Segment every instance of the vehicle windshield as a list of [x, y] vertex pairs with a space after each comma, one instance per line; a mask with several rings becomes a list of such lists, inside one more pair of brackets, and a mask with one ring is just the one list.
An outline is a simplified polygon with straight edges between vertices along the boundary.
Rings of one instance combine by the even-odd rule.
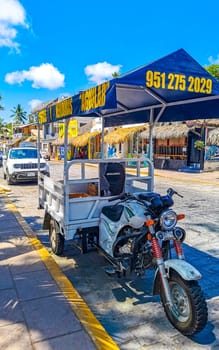
[[37, 153], [37, 149], [13, 149], [15, 150], [11, 150], [9, 156], [10, 159], [23, 159], [28, 158], [33, 159], [38, 157]]

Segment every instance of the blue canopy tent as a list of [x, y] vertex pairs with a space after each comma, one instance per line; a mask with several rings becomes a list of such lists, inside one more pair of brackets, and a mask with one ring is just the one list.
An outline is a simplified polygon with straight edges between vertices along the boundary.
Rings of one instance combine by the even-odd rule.
[[[101, 117], [103, 121], [103, 127], [115, 126], [135, 123], [144, 123], [149, 122], [152, 130], [155, 122], [161, 122], [182, 121], [187, 120], [219, 118], [219, 82], [215, 79], [183, 49], [179, 50], [151, 63], [85, 91], [83, 91], [63, 101], [58, 101], [51, 106], [39, 111], [39, 124], [54, 122], [71, 117]], [[150, 145], [152, 141], [152, 132], [150, 138]]]
[[[197, 119], [206, 119], [217, 118], [219, 115], [219, 82], [215, 79], [202, 67], [184, 50], [180, 49], [152, 63], [146, 65], [135, 70], [75, 95], [63, 101], [59, 101], [39, 112], [39, 119], [40, 123], [46, 123], [75, 116], [100, 117], [104, 117], [104, 126], [110, 126], [137, 123], [143, 123], [148, 121], [179, 121]], [[151, 119], [151, 112], [153, 109], [153, 118]]]

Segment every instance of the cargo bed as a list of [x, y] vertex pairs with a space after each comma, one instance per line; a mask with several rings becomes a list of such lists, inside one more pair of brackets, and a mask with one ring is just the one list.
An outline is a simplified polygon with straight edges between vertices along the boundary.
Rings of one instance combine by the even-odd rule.
[[60, 234], [67, 240], [72, 239], [80, 232], [86, 229], [98, 228], [100, 215], [103, 206], [110, 205], [109, 200], [115, 198], [123, 192], [127, 192], [132, 193], [153, 190], [153, 167], [149, 159], [145, 158], [113, 158], [111, 159], [77, 160], [68, 161], [64, 169], [64, 181], [57, 181], [51, 177], [39, 175], [39, 206], [45, 209], [44, 228], [49, 230], [51, 219], [58, 223]]

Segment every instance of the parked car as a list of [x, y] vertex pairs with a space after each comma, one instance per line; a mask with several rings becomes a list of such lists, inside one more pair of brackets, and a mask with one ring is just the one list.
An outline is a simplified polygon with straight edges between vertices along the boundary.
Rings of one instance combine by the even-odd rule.
[[[20, 147], [16, 148], [11, 148], [8, 152], [7, 156], [4, 157], [3, 162], [3, 175], [9, 185], [18, 182], [37, 181], [38, 177], [38, 153], [37, 148], [29, 147]], [[45, 159], [41, 155], [40, 160], [40, 172], [45, 175], [49, 176], [49, 166]]]

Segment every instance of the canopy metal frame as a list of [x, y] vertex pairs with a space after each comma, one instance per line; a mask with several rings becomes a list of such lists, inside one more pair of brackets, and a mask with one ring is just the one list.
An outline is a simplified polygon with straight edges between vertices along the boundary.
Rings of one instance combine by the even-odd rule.
[[[67, 164], [67, 151], [68, 137], [67, 133], [68, 121], [71, 118], [89, 117], [93, 118], [97, 117], [102, 118], [102, 158], [104, 158], [104, 127], [128, 124], [132, 124], [149, 123], [149, 158], [153, 163], [153, 131], [154, 127], [157, 122], [168, 122], [201, 119], [206, 119], [219, 118], [219, 82], [214, 78], [202, 67], [182, 48], [158, 60], [115, 78], [109, 81], [106, 91], [100, 85], [100, 92], [105, 91], [105, 104], [96, 108], [93, 100], [93, 96], [97, 96], [99, 92], [99, 87], [95, 87], [91, 92], [89, 90], [84, 96], [91, 99], [90, 109], [81, 109], [81, 98], [80, 93], [72, 97], [72, 115], [67, 115], [57, 119], [65, 119], [65, 134], [64, 139], [65, 143], [64, 168]], [[50, 114], [54, 106], [64, 101], [53, 100], [52, 106], [50, 102], [45, 110], [45, 104], [36, 112], [44, 111], [47, 119], [44, 123], [48, 123], [56, 121], [56, 114]], [[155, 87], [154, 83], [148, 85], [146, 81], [146, 75], [148, 71], [153, 74], [155, 72], [165, 76], [162, 86]], [[184, 88], [176, 87], [169, 88], [169, 75], [184, 77]], [[200, 85], [202, 81], [211, 83], [211, 89], [198, 88], [191, 91], [189, 78], [196, 79]]]

